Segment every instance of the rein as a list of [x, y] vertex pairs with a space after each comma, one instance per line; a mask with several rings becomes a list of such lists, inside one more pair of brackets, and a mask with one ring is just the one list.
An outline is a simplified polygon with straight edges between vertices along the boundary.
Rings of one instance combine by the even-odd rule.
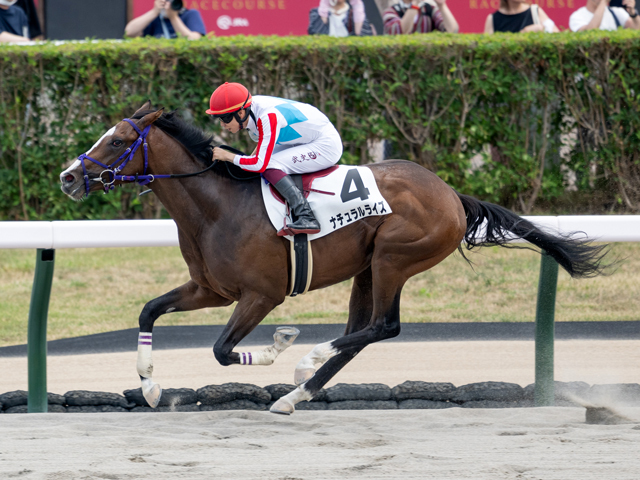
[[[148, 162], [148, 149], [147, 136], [151, 127], [151, 124], [141, 131], [131, 119], [126, 118], [122, 121], [128, 122], [139, 135], [138, 139], [129, 147], [125, 151], [117, 160], [110, 165], [105, 164], [82, 153], [78, 158], [82, 166], [86, 192], [84, 196], [88, 197], [89, 193], [89, 176], [85, 164], [86, 159], [104, 168], [97, 178], [102, 182], [105, 195], [109, 191], [115, 188], [114, 184], [116, 181], [129, 182], [135, 182], [141, 185], [146, 185], [152, 182], [157, 178], [166, 178], [175, 179], [186, 178], [199, 175], [210, 170], [217, 164], [217, 160], [213, 161], [211, 165], [199, 172], [183, 174], [156, 174], [158, 175], [147, 174]], [[144, 159], [144, 170], [142, 175], [138, 174], [132, 175], [121, 175], [119, 174], [133, 158], [141, 144], [143, 145]], [[244, 153], [224, 145], [219, 146], [237, 154], [242, 154]], [[243, 180], [232, 175], [227, 164], [227, 170], [234, 179]], [[150, 190], [141, 193], [141, 195], [150, 192]], [[107, 178], [102, 177], [106, 172]]]

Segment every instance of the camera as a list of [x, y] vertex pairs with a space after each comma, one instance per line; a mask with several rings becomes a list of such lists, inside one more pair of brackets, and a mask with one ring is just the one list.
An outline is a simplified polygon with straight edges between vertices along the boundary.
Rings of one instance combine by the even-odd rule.
[[181, 0], [171, 0], [171, 9], [176, 11], [180, 11], [183, 7], [183, 1]]

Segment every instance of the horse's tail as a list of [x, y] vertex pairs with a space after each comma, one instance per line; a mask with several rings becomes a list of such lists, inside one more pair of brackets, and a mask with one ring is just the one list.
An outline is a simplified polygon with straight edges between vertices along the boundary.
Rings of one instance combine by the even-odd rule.
[[[538, 247], [550, 256], [574, 278], [591, 277], [605, 273], [609, 266], [603, 264], [603, 260], [609, 249], [608, 245], [593, 245], [588, 241], [576, 237], [577, 232], [566, 234], [552, 234], [544, 231], [532, 223], [503, 207], [476, 199], [456, 192], [463, 205], [467, 221], [467, 226], [464, 238], [467, 250], [482, 246], [496, 246], [518, 248], [530, 248], [511, 245], [507, 244], [515, 236], [523, 239]], [[471, 263], [465, 255], [461, 244], [458, 249], [466, 260]]]

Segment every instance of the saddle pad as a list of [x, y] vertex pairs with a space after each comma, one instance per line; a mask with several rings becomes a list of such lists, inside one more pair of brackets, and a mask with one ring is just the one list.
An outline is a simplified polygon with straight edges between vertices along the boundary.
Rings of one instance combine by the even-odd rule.
[[[351, 166], [341, 165], [328, 175], [314, 178], [307, 199], [309, 204], [321, 226], [321, 232], [307, 236], [310, 241], [324, 236], [368, 216], [376, 216], [390, 214], [391, 208], [378, 189], [373, 173], [369, 168], [362, 166]], [[269, 218], [277, 232], [291, 219], [287, 217], [287, 207], [277, 198], [273, 194], [268, 183], [262, 181], [262, 195]], [[286, 236], [292, 242], [294, 236]]]

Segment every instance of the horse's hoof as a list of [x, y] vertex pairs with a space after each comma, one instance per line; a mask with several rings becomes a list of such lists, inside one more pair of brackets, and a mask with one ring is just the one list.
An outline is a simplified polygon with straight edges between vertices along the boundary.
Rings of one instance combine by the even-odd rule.
[[303, 384], [312, 378], [315, 374], [315, 368], [306, 368], [304, 369], [296, 369], [294, 375], [294, 384], [298, 386]]
[[297, 328], [288, 326], [282, 326], [277, 328], [274, 334], [274, 341], [278, 344], [286, 348], [292, 345], [295, 340], [300, 333], [300, 332]]
[[270, 408], [270, 412], [278, 414], [287, 415], [292, 414], [295, 410], [295, 406], [283, 398], [278, 399]]
[[162, 389], [159, 384], [154, 383], [151, 379], [146, 378], [142, 380], [142, 392], [145, 399], [151, 408], [156, 408], [159, 404], [162, 393]]

